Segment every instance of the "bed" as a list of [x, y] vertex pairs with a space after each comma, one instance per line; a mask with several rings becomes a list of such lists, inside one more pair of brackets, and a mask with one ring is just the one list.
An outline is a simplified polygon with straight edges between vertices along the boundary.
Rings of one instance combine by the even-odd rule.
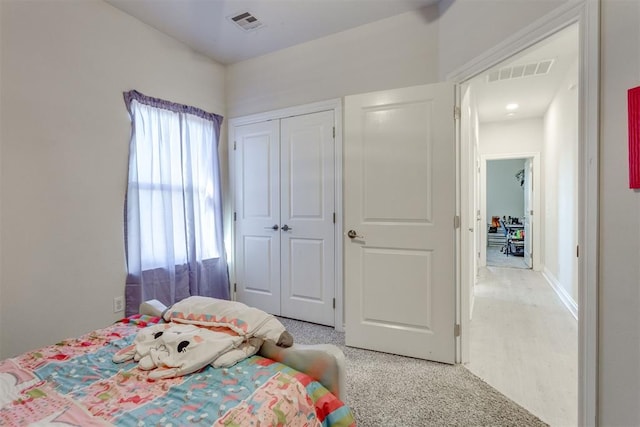
[[277, 426], [356, 426], [352, 412], [344, 403], [344, 354], [333, 345], [279, 347], [274, 342], [264, 341], [258, 353], [228, 367], [214, 368], [211, 363], [196, 371], [169, 378], [151, 379], [152, 370], [143, 370], [135, 359], [114, 362], [114, 355], [119, 354], [136, 343], [141, 332], [160, 327], [167, 322], [161, 317], [166, 308], [156, 301], [142, 303], [139, 313], [107, 327], [33, 351], [0, 362], [0, 426], [96, 426], [111, 425], [134, 426]]

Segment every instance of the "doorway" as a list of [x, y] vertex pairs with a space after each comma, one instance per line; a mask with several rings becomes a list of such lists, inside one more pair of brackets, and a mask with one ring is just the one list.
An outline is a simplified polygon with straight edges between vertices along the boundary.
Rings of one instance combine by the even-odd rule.
[[[473, 211], [478, 213], [477, 229], [485, 238], [476, 239], [477, 268], [472, 283], [470, 369], [488, 382], [550, 424], [574, 425], [578, 423], [578, 370], [577, 303], [579, 299], [578, 264], [575, 252], [578, 243], [579, 201], [578, 91], [578, 27], [574, 24], [557, 32], [522, 52], [470, 80], [463, 88], [470, 98], [471, 117], [475, 117], [477, 132], [475, 145], [478, 174], [471, 174], [470, 178], [479, 180], [480, 201]], [[532, 207], [518, 207], [514, 214], [495, 212], [491, 193], [491, 165], [515, 159], [519, 161], [513, 180], [518, 180], [520, 175], [532, 171], [533, 200]], [[521, 249], [524, 257], [526, 238], [530, 236], [532, 244], [528, 249], [533, 269], [516, 273], [507, 271], [509, 266], [493, 266], [488, 257], [490, 232], [495, 215], [507, 234], [510, 228], [523, 229], [525, 239]], [[536, 308], [553, 306], [555, 318], [562, 318], [562, 326], [536, 320]], [[531, 335], [548, 344], [547, 351], [539, 352], [518, 343], [523, 336], [530, 341]], [[516, 393], [499, 380], [506, 372], [522, 381], [517, 387], [524, 393]], [[560, 388], [573, 391], [562, 394], [570, 401], [548, 398]], [[476, 340], [487, 329], [498, 339], [487, 346], [488, 336]], [[540, 368], [540, 364], [556, 368], [559, 359], [568, 363], [559, 370]], [[552, 335], [560, 330], [569, 331], [561, 339]], [[548, 90], [546, 102], [537, 98]], [[537, 372], [527, 383], [527, 373]], [[512, 228], [509, 216], [517, 218]], [[538, 108], [527, 108], [539, 101]], [[523, 324], [528, 326], [523, 331], [517, 328]], [[509, 313], [518, 315], [514, 318], [508, 317]], [[526, 225], [533, 229], [524, 231]]]
[[486, 266], [531, 269], [532, 237], [532, 224], [529, 213], [533, 210], [530, 206], [533, 196], [532, 191], [533, 187], [530, 182], [532, 175], [526, 176], [525, 170], [530, 170], [532, 158], [514, 158], [508, 159], [487, 160], [485, 164], [486, 174], [486, 185], [483, 192], [486, 196], [485, 217], [489, 219], [487, 230], [486, 261]]

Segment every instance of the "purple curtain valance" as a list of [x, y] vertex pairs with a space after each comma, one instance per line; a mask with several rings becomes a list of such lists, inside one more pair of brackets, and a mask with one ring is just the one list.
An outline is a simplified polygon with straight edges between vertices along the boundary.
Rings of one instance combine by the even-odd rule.
[[210, 113], [196, 107], [176, 103], [145, 95], [135, 90], [131, 90], [123, 93], [126, 106], [131, 115], [131, 102], [135, 100], [143, 104], [158, 108], [160, 108], [175, 112], [187, 113], [216, 123], [218, 127], [222, 125], [223, 117], [214, 113]]

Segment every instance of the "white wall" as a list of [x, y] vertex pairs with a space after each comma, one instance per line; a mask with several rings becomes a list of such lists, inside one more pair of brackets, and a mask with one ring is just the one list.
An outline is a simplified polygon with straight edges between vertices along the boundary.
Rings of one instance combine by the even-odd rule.
[[540, 0], [518, 1], [490, 0], [440, 0], [438, 4], [439, 9], [438, 28], [438, 57], [439, 79], [443, 80], [450, 74], [488, 50], [501, 43], [504, 39], [517, 32], [567, 1], [560, 0]]
[[578, 243], [578, 172], [578, 68], [577, 61], [570, 67], [544, 117], [543, 167], [544, 214], [544, 241], [543, 261], [545, 268], [545, 274], [577, 304], [578, 298], [578, 266], [576, 254], [576, 247]]
[[2, 356], [9, 356], [107, 325], [123, 315], [113, 313], [113, 297], [123, 295], [126, 274], [123, 235], [123, 206], [126, 187], [130, 123], [122, 95], [123, 90], [137, 89], [145, 94], [195, 106], [224, 115], [224, 68], [101, 1], [10, 1], [0, 1], [2, 12], [2, 156], [0, 181], [2, 197], [1, 285], [2, 299], [0, 310]]
[[604, 426], [640, 426], [640, 327], [640, 192], [628, 189], [628, 176], [627, 89], [640, 85], [640, 2], [604, 0], [601, 6], [601, 39], [600, 136], [600, 216], [599, 225], [600, 247], [599, 274], [599, 396], [600, 424]]
[[347, 31], [339, 33], [229, 66], [227, 76], [227, 108], [229, 117], [233, 117], [345, 96], [351, 94], [416, 85], [437, 81], [437, 27], [435, 23], [437, 9], [432, 7], [416, 12], [410, 12]]
[[487, 161], [486, 181], [486, 189], [487, 193], [486, 204], [486, 216], [489, 222], [493, 216], [505, 217], [508, 219], [509, 216], [522, 219], [524, 215], [524, 189], [517, 181], [515, 176], [519, 171], [524, 169], [525, 159], [505, 159], [503, 160], [491, 160]]
[[541, 117], [532, 118], [517, 120], [512, 120], [496, 122], [480, 123], [479, 132], [479, 155], [515, 155], [522, 153], [540, 152], [542, 148], [542, 141], [544, 136], [543, 129], [543, 121]]

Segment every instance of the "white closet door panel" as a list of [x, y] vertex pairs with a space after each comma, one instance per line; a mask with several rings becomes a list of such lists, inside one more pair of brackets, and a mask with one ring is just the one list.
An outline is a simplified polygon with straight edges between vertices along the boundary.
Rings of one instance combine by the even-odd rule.
[[334, 226], [333, 219], [335, 202], [334, 139], [333, 135], [334, 111], [327, 111], [281, 119], [281, 217], [282, 315], [327, 325], [334, 325], [334, 314], [333, 301], [335, 289], [334, 268]]
[[237, 291], [237, 300], [279, 316], [281, 295], [280, 288], [280, 188], [279, 165], [280, 161], [279, 134], [279, 126], [277, 120], [235, 127], [236, 197], [236, 244], [235, 248]]
[[320, 239], [296, 238], [288, 238], [289, 250], [287, 251], [290, 255], [289, 269], [284, 274], [290, 278], [290, 299], [304, 302], [319, 303], [323, 302], [325, 272], [322, 270], [325, 263], [324, 256], [325, 252], [324, 247], [324, 241]]

